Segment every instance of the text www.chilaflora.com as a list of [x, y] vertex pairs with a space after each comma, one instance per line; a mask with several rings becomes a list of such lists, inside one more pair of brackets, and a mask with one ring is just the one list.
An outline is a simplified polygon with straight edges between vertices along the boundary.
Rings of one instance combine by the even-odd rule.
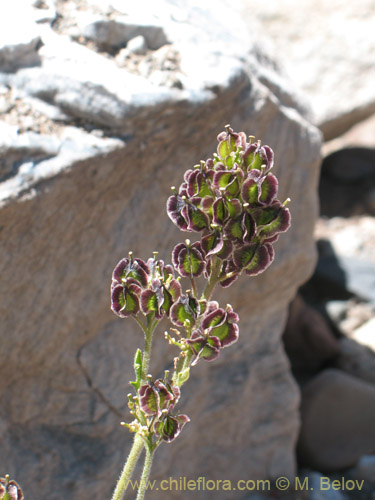
[[[261, 480], [243, 479], [236, 481], [222, 479], [214, 480], [202, 476], [192, 480], [182, 476], [177, 478], [170, 477], [166, 479], [158, 480], [149, 480], [146, 486], [146, 490], [153, 491], [269, 491], [274, 488], [281, 491], [291, 490], [298, 491], [315, 489], [309, 484], [310, 478], [308, 477], [301, 478], [299, 477], [292, 478], [280, 477], [272, 481], [268, 480]], [[350, 491], [361, 491], [364, 484], [364, 480], [354, 480], [343, 478], [333, 480], [328, 477], [321, 477], [319, 487], [316, 489], [323, 490]], [[142, 485], [142, 481], [136, 481], [128, 480], [126, 487], [136, 491]]]

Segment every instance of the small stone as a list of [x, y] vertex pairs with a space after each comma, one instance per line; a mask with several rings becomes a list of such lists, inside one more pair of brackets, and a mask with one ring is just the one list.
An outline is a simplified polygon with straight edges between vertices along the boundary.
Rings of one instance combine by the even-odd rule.
[[160, 70], [155, 70], [157, 71], [153, 71], [149, 76], [149, 81], [155, 85], [160, 86], [165, 84], [166, 77], [165, 72], [164, 72]]
[[5, 113], [6, 113], [14, 107], [14, 103], [11, 102], [5, 98], [1, 96], [0, 99], [0, 114]]
[[147, 51], [147, 43], [145, 37], [141, 35], [139, 35], [129, 40], [126, 47], [129, 53], [138, 55], [142, 55], [146, 53]]
[[[14, 71], [21, 67], [37, 65], [40, 61], [38, 54], [38, 48], [41, 42], [41, 38], [36, 24], [29, 18], [30, 10], [27, 6], [17, 4], [17, 2], [9, 2], [4, 12], [2, 12], [0, 19], [0, 71], [4, 71], [9, 72]], [[18, 9], [24, 8], [23, 16], [19, 16]]]
[[366, 455], [361, 457], [354, 469], [353, 473], [358, 479], [362, 479], [367, 482], [374, 483], [375, 485], [375, 455]]
[[[308, 483], [310, 490], [310, 500], [346, 500], [347, 497], [338, 490], [333, 489], [330, 483], [330, 479], [317, 472], [311, 472], [308, 476]], [[325, 485], [323, 490], [322, 485]]]
[[155, 50], [169, 42], [162, 26], [148, 24], [140, 17], [135, 18], [131, 16], [119, 16], [114, 19], [106, 19], [98, 15], [96, 19], [85, 24], [82, 18], [80, 29], [80, 34], [89, 40], [93, 41], [97, 44], [113, 48], [118, 48], [122, 47], [132, 39], [140, 35], [144, 37], [149, 48]]
[[125, 64], [127, 60], [130, 56], [130, 52], [129, 52], [128, 48], [122, 48], [117, 54], [115, 58], [117, 64], [121, 65]]

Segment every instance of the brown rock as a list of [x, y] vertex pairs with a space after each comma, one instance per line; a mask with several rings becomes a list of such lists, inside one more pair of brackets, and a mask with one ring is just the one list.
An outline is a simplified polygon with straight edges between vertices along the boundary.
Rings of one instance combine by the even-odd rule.
[[337, 356], [339, 352], [339, 345], [329, 326], [324, 318], [320, 313], [305, 302], [301, 295], [298, 294], [290, 306], [288, 321], [283, 336], [284, 345], [293, 369], [297, 372], [313, 372], [318, 370], [323, 364]]
[[322, 372], [306, 385], [302, 392], [301, 416], [302, 422], [298, 446], [298, 450], [301, 461], [308, 466], [323, 472], [336, 471], [354, 465], [361, 456], [372, 452], [375, 448], [375, 386], [337, 370], [331, 369]]
[[340, 351], [339, 355], [335, 361], [335, 366], [345, 372], [358, 378], [366, 381], [375, 385], [375, 352], [367, 346], [361, 344], [357, 341], [350, 338], [344, 337], [339, 341], [340, 347]]

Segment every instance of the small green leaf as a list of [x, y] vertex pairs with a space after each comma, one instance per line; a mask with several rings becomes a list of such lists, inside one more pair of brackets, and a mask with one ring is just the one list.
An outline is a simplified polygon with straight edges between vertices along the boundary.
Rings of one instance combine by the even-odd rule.
[[189, 368], [185, 368], [182, 372], [178, 373], [177, 380], [177, 385], [180, 386], [181, 386], [189, 379], [190, 375], [190, 368], [188, 367]]
[[118, 301], [121, 307], [121, 310], [125, 305], [125, 296], [123, 290], [120, 294], [119, 292], [118, 299]]
[[141, 407], [143, 411], [147, 414], [154, 415], [152, 414], [157, 414], [159, 409], [159, 397], [156, 391], [149, 387], [145, 394], [146, 395], [141, 398]]
[[232, 181], [233, 175], [231, 172], [224, 172], [220, 171], [216, 177], [215, 175], [215, 179], [214, 181], [219, 187], [220, 188], [226, 188], [228, 184]]
[[259, 191], [259, 187], [257, 181], [252, 178], [248, 178], [244, 183], [242, 187], [241, 193], [243, 201], [247, 203], [253, 204], [257, 204], [258, 203]]
[[258, 248], [258, 244], [253, 244], [249, 245], [245, 245], [240, 248], [234, 252], [233, 256], [235, 264], [241, 269], [247, 267], [251, 262], [255, 255]]
[[263, 159], [260, 153], [259, 152], [255, 154], [251, 153], [245, 157], [245, 165], [250, 168], [249, 169], [249, 170], [256, 169], [260, 170], [261, 167], [263, 163]]
[[228, 142], [228, 140], [225, 140], [219, 143], [217, 151], [218, 151], [218, 154], [224, 161], [228, 155], [232, 152], [232, 150]]
[[127, 289], [125, 289], [125, 295], [126, 303], [125, 312], [127, 313], [134, 314], [138, 312], [139, 308], [139, 302], [135, 295], [132, 293]]
[[261, 273], [269, 266], [271, 262], [271, 258], [267, 248], [264, 244], [257, 249], [252, 259], [246, 267], [245, 269], [245, 273], [250, 276], [255, 276]]
[[133, 382], [129, 382], [137, 389], [139, 389], [140, 385], [141, 378], [142, 372], [142, 351], [138, 348], [135, 354], [134, 361], [134, 369], [136, 380]]
[[195, 208], [189, 207], [189, 229], [193, 231], [199, 231], [208, 227], [209, 221], [207, 215], [202, 211], [198, 208], [194, 207]]
[[268, 204], [272, 202], [276, 196], [277, 194], [278, 185], [278, 181], [276, 177], [271, 174], [268, 174], [264, 179], [261, 186], [261, 194], [259, 198], [260, 201], [266, 204]]
[[186, 320], [193, 324], [194, 319], [194, 315], [188, 303], [177, 302], [172, 306], [171, 311], [171, 318], [172, 322], [178, 326], [183, 326]]
[[235, 196], [238, 194], [239, 188], [239, 183], [237, 177], [235, 177], [228, 185], [226, 191], [230, 196]]
[[234, 136], [232, 135], [230, 135], [229, 138], [229, 146], [232, 152], [236, 151], [237, 147], [236, 144], [236, 140]]
[[172, 297], [170, 293], [164, 287], [163, 292], [164, 300], [162, 306], [163, 310], [168, 314], [171, 306], [172, 304]]
[[259, 229], [259, 234], [268, 238], [269, 238], [281, 232], [285, 232], [289, 228], [290, 224], [290, 213], [288, 209], [284, 207], [279, 203], [274, 203], [273, 205], [269, 206], [257, 211], [254, 211], [254, 216], [257, 225]]
[[236, 198], [234, 198], [231, 200], [226, 199], [225, 201], [226, 207], [231, 218], [234, 218], [240, 215], [242, 211], [242, 207], [240, 201]]
[[163, 439], [169, 441], [173, 440], [176, 435], [178, 432], [178, 422], [174, 417], [168, 416], [167, 417], [164, 422], [162, 433], [163, 433]]
[[214, 202], [213, 207], [213, 222], [217, 224], [222, 225], [226, 216], [226, 212], [225, 207], [223, 200], [223, 198], [219, 198]]
[[242, 239], [244, 232], [242, 225], [242, 220], [238, 218], [239, 219], [231, 220], [225, 225], [224, 229], [224, 233], [227, 238], [231, 240], [243, 241], [242, 240]]
[[146, 290], [151, 293], [142, 295], [142, 298], [145, 303], [144, 306], [142, 303], [142, 308], [143, 310], [147, 310], [147, 314], [150, 312], [155, 311], [153, 312], [158, 311], [158, 302], [156, 293], [151, 291], [152, 290]]

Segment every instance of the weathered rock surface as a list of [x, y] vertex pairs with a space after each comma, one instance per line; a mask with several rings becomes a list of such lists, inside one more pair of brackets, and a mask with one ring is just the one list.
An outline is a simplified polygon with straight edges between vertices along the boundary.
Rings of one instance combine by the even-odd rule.
[[[340, 351], [339, 355], [335, 361], [335, 366], [349, 374], [373, 384], [375, 384], [375, 350], [368, 347], [351, 338], [344, 337], [339, 341]], [[374, 335], [374, 328], [372, 331], [372, 339]]]
[[373, 0], [360, 0], [354, 3], [338, 0], [327, 2], [323, 0], [307, 0], [303, 2], [289, 0], [282, 2], [271, 0], [261, 6], [258, 12], [246, 2], [241, 3], [245, 19], [250, 22], [256, 17], [262, 26], [258, 36], [265, 34], [272, 40], [274, 53], [295, 85], [307, 95], [312, 106], [315, 121], [323, 132], [327, 141], [340, 135], [356, 123], [368, 117], [375, 112], [373, 61], [375, 42], [373, 35]]
[[371, 149], [375, 149], [375, 114], [370, 117], [358, 123], [352, 127], [344, 134], [330, 141], [328, 141], [323, 144], [322, 151], [324, 157], [341, 149], [353, 147], [359, 147]]
[[[146, 259], [156, 248], [167, 261], [173, 244], [185, 237], [168, 220], [164, 207], [172, 184], [180, 184], [184, 170], [212, 154], [216, 147], [215, 137], [229, 121], [234, 128], [255, 134], [276, 151], [276, 172], [280, 181], [280, 198], [292, 197], [293, 227], [276, 245], [277, 261], [267, 273], [255, 279], [241, 279], [234, 290], [220, 295], [241, 314], [241, 341], [236, 347], [225, 352], [215, 364], [199, 364], [184, 391], [181, 409], [193, 419], [175, 443], [161, 447], [153, 471], [153, 478], [206, 476], [213, 479], [267, 478], [294, 474], [299, 398], [280, 340], [289, 302], [315, 265], [315, 251], [312, 234], [317, 210], [316, 191], [321, 137], [300, 112], [305, 104], [294, 97], [286, 82], [279, 77], [247, 36], [248, 29], [237, 19], [235, 32], [225, 22], [233, 15], [196, 7], [186, 11], [186, 18], [170, 19], [163, 27], [179, 56], [180, 88], [158, 85], [117, 65], [112, 54], [100, 54], [42, 25], [38, 65], [0, 74], [0, 83], [10, 89], [15, 111], [26, 100], [33, 109], [32, 119], [41, 120], [48, 140], [57, 145], [48, 158], [32, 156], [30, 149], [19, 151], [28, 127], [6, 142], [4, 152], [14, 140], [19, 154], [4, 170], [7, 179], [0, 185], [1, 350], [0, 355], [1, 400], [0, 413], [1, 444], [0, 467], [21, 482], [28, 500], [47, 497], [51, 500], [109, 497], [130, 445], [130, 437], [118, 423], [128, 419], [125, 401], [135, 348], [143, 342], [135, 324], [115, 318], [109, 310], [109, 284], [113, 266], [129, 250]], [[165, 369], [165, 343], [160, 332], [155, 340], [153, 374]], [[229, 499], [228, 492], [202, 492], [197, 498]], [[0, 116], [10, 126], [17, 126], [17, 113]], [[36, 113], [34, 105], [43, 102], [52, 113], [46, 119], [41, 105]], [[53, 118], [56, 109], [63, 114], [62, 121]], [[170, 492], [169, 498], [181, 498], [181, 492]], [[154, 492], [154, 500], [165, 496]]]
[[298, 446], [300, 457], [303, 463], [315, 469], [325, 472], [337, 471], [355, 465], [361, 456], [372, 452], [375, 446], [375, 429], [373, 424], [375, 420], [375, 386], [333, 368], [322, 372], [308, 383], [302, 391], [301, 415], [302, 423]]

